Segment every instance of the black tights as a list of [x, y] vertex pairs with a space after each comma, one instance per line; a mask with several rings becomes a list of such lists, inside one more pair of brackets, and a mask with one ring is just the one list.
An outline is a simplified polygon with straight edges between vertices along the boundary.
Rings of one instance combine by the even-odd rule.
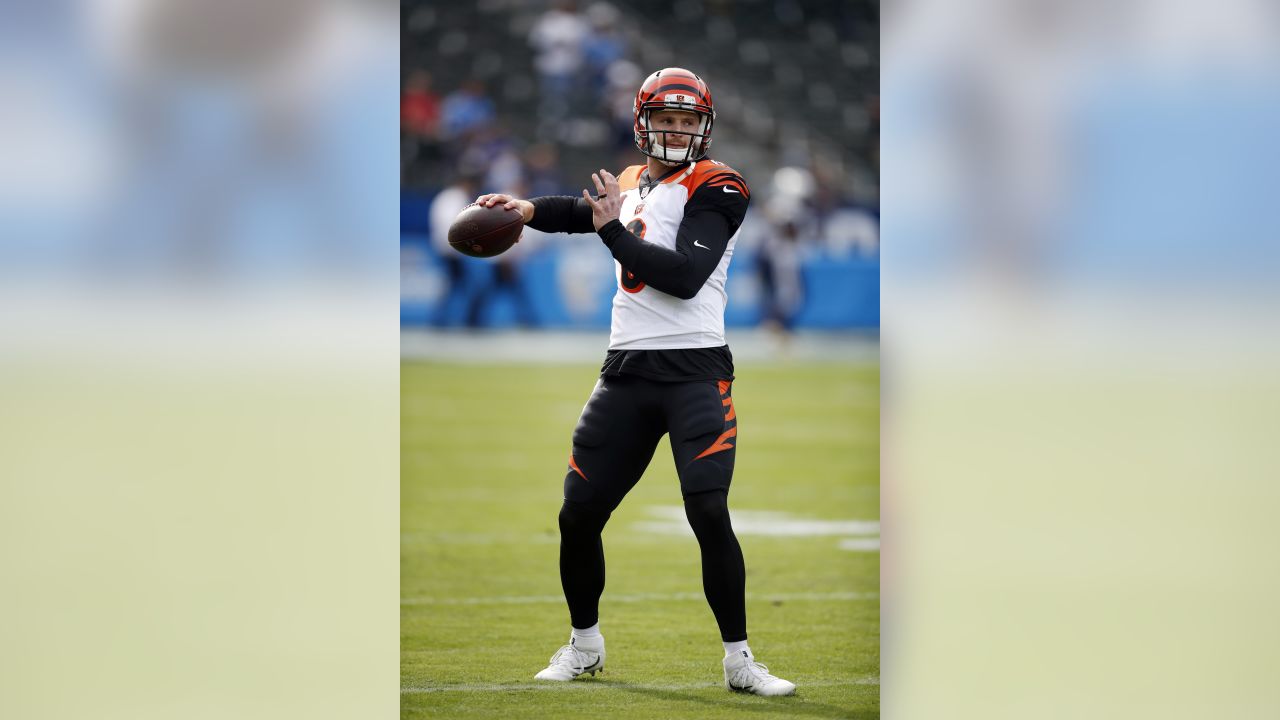
[[561, 533], [560, 572], [563, 590], [570, 610], [572, 627], [582, 629], [588, 628], [598, 623], [598, 604], [605, 585], [605, 564], [601, 532], [611, 513], [565, 500], [559, 515], [559, 525]]
[[[687, 517], [700, 545], [704, 593], [716, 619], [724, 642], [746, 641], [745, 592], [745, 566], [740, 546], [732, 530], [727, 504], [727, 493], [721, 489], [689, 495], [684, 502]], [[559, 514], [561, 538], [560, 573], [574, 628], [586, 628], [598, 623], [598, 604], [605, 585], [605, 564], [601, 533], [611, 513], [586, 505], [566, 500]]]

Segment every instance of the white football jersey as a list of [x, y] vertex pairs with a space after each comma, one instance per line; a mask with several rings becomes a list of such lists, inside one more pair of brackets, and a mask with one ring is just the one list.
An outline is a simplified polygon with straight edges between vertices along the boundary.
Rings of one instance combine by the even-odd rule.
[[[609, 350], [642, 350], [707, 348], [725, 346], [724, 315], [727, 302], [726, 284], [727, 274], [740, 228], [733, 233], [719, 262], [705, 283], [693, 298], [685, 300], [646, 286], [615, 261], [615, 272], [619, 287], [613, 299]], [[686, 204], [697, 189], [705, 186], [718, 188], [719, 192], [749, 194], [740, 175], [727, 166], [714, 160], [703, 159], [652, 187], [641, 197], [640, 176], [646, 167], [642, 165], [628, 167], [619, 177], [623, 200], [619, 219], [625, 228], [645, 241], [675, 252], [677, 232], [685, 215]]]

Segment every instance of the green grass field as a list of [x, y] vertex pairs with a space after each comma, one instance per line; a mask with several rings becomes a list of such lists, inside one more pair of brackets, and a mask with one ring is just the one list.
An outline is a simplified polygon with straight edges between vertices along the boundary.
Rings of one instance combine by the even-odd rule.
[[729, 502], [747, 563], [748, 627], [753, 651], [774, 673], [798, 684], [796, 697], [764, 698], [729, 693], [723, 688], [722, 649], [713, 616], [702, 596], [698, 550], [693, 536], [655, 530], [680, 503], [679, 485], [665, 438], [645, 476], [614, 515], [604, 534], [608, 573], [600, 616], [609, 654], [605, 673], [565, 684], [536, 684], [531, 678], [567, 639], [569, 622], [559, 586], [557, 517], [572, 428], [597, 376], [598, 364], [481, 366], [437, 363], [404, 363], [401, 376], [401, 717], [552, 718], [563, 712], [602, 718], [873, 718], [879, 716], [879, 557], [876, 530], [851, 532], [833, 521], [879, 520], [879, 368], [873, 365], [739, 365], [733, 393], [739, 420], [737, 467]]

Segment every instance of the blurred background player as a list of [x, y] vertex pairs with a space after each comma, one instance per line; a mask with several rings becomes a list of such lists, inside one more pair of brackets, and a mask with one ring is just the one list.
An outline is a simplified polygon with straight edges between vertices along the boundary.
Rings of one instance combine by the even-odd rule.
[[481, 187], [482, 175], [477, 169], [469, 168], [460, 171], [455, 182], [435, 196], [430, 206], [431, 237], [433, 246], [445, 268], [446, 288], [432, 323], [438, 326], [448, 326], [450, 313], [456, 303], [464, 306], [469, 326], [475, 326], [474, 299], [468, 291], [464, 256], [454, 250], [448, 243], [448, 229], [459, 213], [471, 203]]
[[784, 349], [803, 298], [803, 283], [800, 268], [799, 228], [796, 221], [788, 220], [773, 225], [772, 230], [766, 235], [759, 252], [758, 265], [760, 275], [763, 311], [762, 324], [776, 334]]
[[[520, 328], [535, 329], [541, 324], [536, 309], [537, 305], [524, 273], [524, 269], [531, 254], [541, 249], [540, 240], [543, 234], [535, 229], [526, 227], [517, 243], [501, 255], [482, 261], [487, 266], [472, 294], [467, 313], [467, 323], [469, 327], [483, 327], [495, 311], [493, 307], [505, 298]], [[487, 183], [490, 187], [506, 188], [506, 194], [519, 194], [526, 184], [517, 174], [506, 178], [491, 180]], [[493, 178], [501, 173], [490, 172], [489, 178]], [[476, 198], [473, 193], [468, 199], [468, 204]], [[503, 163], [499, 162], [495, 166], [501, 167]], [[451, 253], [462, 258], [459, 253]]]
[[681, 484], [685, 513], [700, 545], [704, 591], [719, 627], [725, 652], [722, 667], [727, 689], [761, 695], [793, 695], [796, 685], [773, 675], [755, 659], [747, 643], [744, 559], [730, 522], [727, 500], [736, 454], [737, 420], [732, 401], [733, 359], [724, 337], [725, 285], [734, 245], [749, 205], [750, 191], [740, 173], [708, 157], [715, 114], [711, 93], [704, 80], [683, 68], [665, 68], [647, 77], [634, 100], [634, 145], [646, 158], [645, 164], [629, 166], [617, 177], [603, 169], [591, 175], [598, 197], [584, 189], [581, 197], [553, 196], [522, 200], [503, 194], [483, 195], [478, 202], [518, 209], [530, 227], [546, 232], [597, 233], [614, 257], [618, 291], [614, 297], [609, 347], [600, 377], [574, 431], [559, 519], [561, 580], [571, 617], [571, 637], [536, 679], [562, 682], [604, 669], [606, 654], [599, 622], [599, 603], [606, 578], [601, 533], [611, 514], [644, 473], [662, 436], [668, 433]]

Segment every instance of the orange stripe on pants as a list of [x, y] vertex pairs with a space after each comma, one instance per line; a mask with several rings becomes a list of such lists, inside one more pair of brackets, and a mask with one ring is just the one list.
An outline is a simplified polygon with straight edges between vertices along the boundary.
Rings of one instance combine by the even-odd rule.
[[717, 452], [733, 449], [735, 446], [726, 442], [730, 438], [736, 437], [737, 432], [737, 428], [735, 427], [727, 430], [708, 448], [693, 459], [696, 460]]

